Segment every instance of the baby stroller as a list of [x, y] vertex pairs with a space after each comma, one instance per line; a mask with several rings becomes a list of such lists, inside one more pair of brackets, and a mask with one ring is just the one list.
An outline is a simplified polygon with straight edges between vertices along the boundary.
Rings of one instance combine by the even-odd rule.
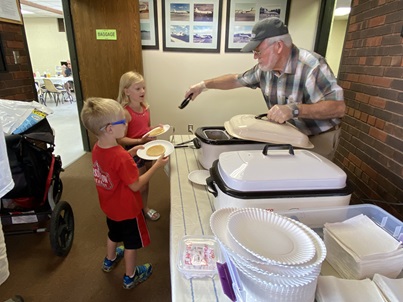
[[60, 174], [63, 170], [60, 156], [53, 155], [54, 147], [54, 137], [53, 132], [47, 120], [43, 120], [21, 134], [6, 135], [7, 152], [12, 175], [15, 184], [14, 188], [1, 199], [0, 208], [0, 215], [5, 235], [49, 231], [51, 248], [57, 256], [66, 256], [71, 248], [74, 236], [74, 218], [71, 206], [65, 201], [61, 201], [63, 186]]

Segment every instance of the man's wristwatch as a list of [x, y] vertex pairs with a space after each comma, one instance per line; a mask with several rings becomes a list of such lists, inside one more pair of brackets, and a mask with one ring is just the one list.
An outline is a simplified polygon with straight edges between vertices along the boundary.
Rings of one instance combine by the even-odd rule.
[[299, 111], [298, 104], [296, 103], [289, 103], [288, 105], [291, 110], [292, 110], [292, 114], [293, 118], [297, 118], [299, 115]]

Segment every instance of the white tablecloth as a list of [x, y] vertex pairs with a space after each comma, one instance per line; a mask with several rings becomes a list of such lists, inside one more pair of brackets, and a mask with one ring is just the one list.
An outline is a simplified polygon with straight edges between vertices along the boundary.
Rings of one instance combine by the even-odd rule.
[[[209, 301], [231, 301], [223, 292], [220, 280], [217, 275], [214, 279], [209, 278], [205, 279], [186, 279], [177, 268], [178, 258], [178, 245], [183, 236], [188, 235], [212, 235], [209, 223], [210, 216], [213, 212], [213, 204], [214, 196], [207, 191], [207, 187], [191, 183], [188, 179], [188, 175], [191, 171], [203, 169], [196, 157], [197, 150], [192, 148], [176, 148], [174, 152], [170, 155], [170, 164], [169, 166], [171, 198], [170, 229], [170, 261], [172, 301]], [[174, 135], [174, 144], [176, 144], [191, 139], [193, 135]]]
[[[73, 77], [69, 76], [71, 77], [50, 77], [46, 79], [49, 79], [55, 84], [59, 84], [63, 85], [67, 82], [69, 81], [73, 81]], [[45, 79], [44, 77], [35, 77], [34, 80], [40, 82], [38, 83], [43, 84], [43, 79]]]

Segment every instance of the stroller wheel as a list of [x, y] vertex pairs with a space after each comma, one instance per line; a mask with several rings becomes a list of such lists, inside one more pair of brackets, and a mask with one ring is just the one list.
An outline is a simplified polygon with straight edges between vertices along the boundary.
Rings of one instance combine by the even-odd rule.
[[50, 223], [50, 240], [51, 246], [54, 252], [58, 256], [66, 256], [69, 252], [71, 248], [74, 236], [74, 218], [71, 206], [65, 201], [59, 201], [56, 205], [52, 213]]

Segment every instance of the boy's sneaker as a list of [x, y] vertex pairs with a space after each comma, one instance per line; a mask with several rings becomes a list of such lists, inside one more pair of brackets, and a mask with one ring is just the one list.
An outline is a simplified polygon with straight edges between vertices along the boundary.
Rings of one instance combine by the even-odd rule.
[[126, 289], [130, 289], [148, 279], [152, 273], [152, 265], [149, 263], [145, 263], [147, 264], [141, 265], [136, 267], [136, 269], [134, 277], [130, 277], [126, 275], [124, 275], [123, 282], [123, 287]]
[[110, 260], [105, 257], [104, 259], [103, 266], [102, 268], [104, 272], [110, 272], [117, 264], [123, 258], [124, 254], [124, 246], [120, 246], [116, 248], [116, 256], [115, 260]]

